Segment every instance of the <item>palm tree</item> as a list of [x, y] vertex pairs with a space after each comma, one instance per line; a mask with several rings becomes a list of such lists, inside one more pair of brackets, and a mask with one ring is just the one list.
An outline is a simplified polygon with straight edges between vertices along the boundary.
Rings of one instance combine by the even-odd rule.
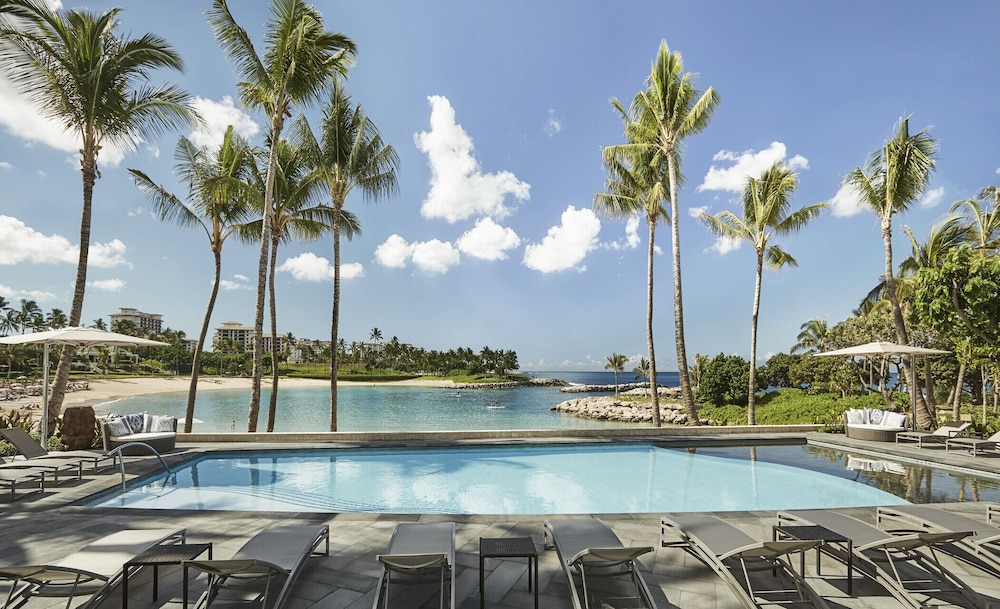
[[[864, 168], [858, 167], [849, 173], [846, 180], [880, 220], [885, 254], [884, 277], [887, 295], [892, 308], [897, 342], [908, 345], [908, 336], [902, 311], [896, 291], [896, 283], [893, 274], [892, 239], [892, 219], [895, 214], [905, 212], [923, 194], [935, 165], [937, 142], [926, 128], [914, 134], [909, 133], [909, 118], [901, 118], [897, 124], [892, 135], [881, 148], [871, 152]], [[928, 430], [932, 424], [932, 417], [921, 392], [914, 392], [918, 398], [913, 407], [918, 427]], [[912, 387], [915, 380], [909, 362], [910, 356], [903, 356], [903, 363], [908, 386]]]
[[[272, 0], [271, 16], [265, 36], [267, 49], [263, 57], [258, 55], [246, 31], [237, 24], [230, 11], [227, 0], [213, 0], [208, 16], [217, 40], [232, 63], [236, 66], [241, 80], [238, 85], [243, 106], [265, 110], [270, 126], [268, 137], [273, 144], [280, 141], [286, 117], [291, 116], [293, 107], [306, 104], [317, 99], [338, 75], [345, 75], [356, 51], [354, 43], [346, 36], [325, 31], [321, 13], [301, 0]], [[268, 255], [277, 164], [276, 147], [271, 146], [265, 182], [264, 210], [261, 228], [254, 330], [252, 369], [252, 387], [248, 417], [248, 432], [256, 431], [260, 402], [262, 367], [264, 296], [267, 283]]]
[[53, 329], [63, 328], [67, 326], [67, 318], [64, 312], [58, 308], [53, 308], [47, 316], [45, 321], [48, 328]]
[[[960, 212], [960, 216], [965, 219], [967, 241], [977, 248], [994, 250], [1000, 247], [1000, 238], [998, 234], [1000, 230], [1000, 187], [994, 186], [987, 186], [978, 191], [976, 199], [969, 199], [956, 202], [951, 207], [951, 213]], [[980, 207], [979, 202], [987, 203], [993, 207]]]
[[796, 344], [790, 349], [790, 353], [794, 354], [799, 351], [807, 355], [823, 351], [829, 338], [829, 332], [827, 320], [824, 318], [815, 318], [809, 320], [801, 325]]
[[[601, 213], [612, 218], [625, 219], [635, 214], [643, 214], [648, 228], [646, 303], [646, 336], [650, 373], [650, 385], [655, 387], [656, 367], [653, 327], [655, 230], [661, 220], [669, 221], [668, 211], [662, 206], [666, 198], [666, 193], [663, 179], [666, 175], [664, 157], [651, 147], [613, 147], [604, 148], [604, 163], [608, 176], [605, 193], [595, 193], [593, 208]], [[653, 391], [651, 408], [653, 426], [660, 427], [661, 421], [658, 391]], [[627, 126], [629, 117], [623, 116]]]
[[[102, 13], [81, 9], [54, 10], [40, 0], [6, 0], [0, 4], [0, 66], [35, 108], [79, 137], [83, 196], [77, 272], [68, 323], [71, 327], [80, 325], [87, 275], [94, 185], [99, 175], [97, 160], [101, 148], [111, 146], [131, 150], [146, 137], [160, 133], [190, 121], [193, 115], [187, 105], [189, 95], [170, 85], [151, 86], [148, 81], [151, 74], [161, 69], [183, 70], [183, 61], [163, 38], [150, 34], [132, 39], [119, 34], [118, 8]], [[53, 422], [60, 415], [74, 349], [66, 345], [61, 351], [48, 411]]]
[[786, 235], [796, 232], [817, 216], [827, 203], [819, 203], [804, 207], [791, 213], [789, 197], [797, 186], [797, 176], [793, 171], [779, 161], [763, 172], [760, 178], [748, 178], [743, 192], [743, 213], [741, 217], [726, 209], [715, 216], [702, 213], [701, 218], [706, 221], [713, 233], [724, 238], [744, 240], [754, 248], [756, 255], [754, 296], [751, 325], [751, 342], [749, 366], [748, 425], [755, 425], [756, 362], [758, 318], [763, 270], [765, 259], [769, 268], [777, 270], [786, 265], [797, 266], [795, 259], [778, 246], [771, 243], [772, 237]]
[[93, 328], [100, 330], [107, 330], [107, 325], [103, 318], [98, 318], [93, 321]]
[[[682, 179], [679, 168], [682, 145], [686, 137], [699, 133], [706, 128], [721, 99], [712, 87], [701, 93], [694, 86], [695, 75], [684, 72], [683, 60], [679, 52], [670, 50], [663, 40], [646, 83], [646, 89], [636, 94], [629, 108], [626, 138], [629, 143], [619, 146], [649, 149], [656, 156], [654, 162], [658, 166], [665, 158], [670, 196], [675, 334], [678, 368], [683, 402], [690, 424], [697, 424], [698, 418], [689, 376], [684, 333], [682, 285], [680, 251], [678, 188]], [[624, 117], [625, 112], [616, 98], [611, 101]], [[627, 155], [631, 158], [650, 158], [643, 153]]]
[[21, 306], [17, 314], [17, 319], [22, 336], [27, 328], [33, 328], [39, 325], [38, 319], [42, 318], [42, 310], [34, 300], [20, 299]]
[[607, 361], [605, 368], [613, 371], [615, 378], [615, 395], [618, 396], [618, 373], [623, 372], [628, 359], [626, 355], [615, 353], [607, 357]]
[[[339, 345], [339, 327], [341, 284], [340, 268], [341, 264], [340, 239], [342, 232], [349, 240], [362, 231], [355, 217], [344, 209], [347, 197], [356, 186], [367, 200], [375, 201], [398, 192], [397, 173], [400, 161], [393, 147], [383, 141], [376, 126], [365, 115], [360, 104], [354, 106], [339, 81], [335, 81], [320, 127], [320, 140], [316, 139], [305, 117], [298, 122], [294, 138], [315, 169], [322, 174], [328, 190], [333, 213], [332, 226], [334, 279], [331, 330], [331, 345]], [[337, 431], [337, 389], [339, 358], [335, 348], [331, 352], [330, 387], [330, 431]]]
[[[636, 381], [641, 381], [646, 380], [650, 381], [650, 386], [652, 385], [651, 381], [652, 377], [650, 361], [644, 357], [641, 357], [638, 365], [633, 370], [634, 377]], [[654, 404], [658, 404], [657, 400]]]
[[224, 242], [246, 218], [247, 205], [241, 184], [253, 162], [253, 151], [247, 142], [233, 133], [233, 128], [229, 125], [219, 148], [215, 151], [199, 148], [186, 138], [180, 138], [175, 149], [175, 175], [188, 184], [188, 203], [156, 183], [140, 170], [130, 169], [135, 184], [152, 202], [159, 218], [182, 227], [201, 228], [207, 237], [214, 261], [214, 279], [205, 315], [193, 357], [191, 378], [188, 394], [184, 427], [185, 434], [192, 431], [198, 381], [205, 344], [221, 281], [221, 258]]

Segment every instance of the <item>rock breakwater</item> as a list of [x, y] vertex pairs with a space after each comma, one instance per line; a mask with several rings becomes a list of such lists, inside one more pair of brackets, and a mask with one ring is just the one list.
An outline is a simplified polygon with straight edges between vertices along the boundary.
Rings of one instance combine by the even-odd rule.
[[[590, 419], [633, 423], [640, 422], [652, 422], [652, 412], [651, 403], [625, 401], [609, 396], [583, 397], [562, 402], [550, 410]], [[665, 424], [685, 425], [688, 421], [688, 417], [681, 404], [670, 402], [660, 402], [661, 421]]]

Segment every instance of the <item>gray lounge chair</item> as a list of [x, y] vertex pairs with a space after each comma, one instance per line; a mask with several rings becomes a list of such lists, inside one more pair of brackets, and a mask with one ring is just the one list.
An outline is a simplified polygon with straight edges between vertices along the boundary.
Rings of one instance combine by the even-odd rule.
[[[329, 526], [324, 525], [286, 525], [267, 528], [254, 535], [228, 560], [190, 560], [184, 562], [185, 581], [189, 568], [207, 573], [209, 577], [208, 587], [196, 604], [196, 609], [204, 609], [217, 600], [228, 601], [234, 600], [241, 605], [260, 603], [261, 608], [280, 609], [287, 600], [309, 557], [316, 555], [329, 555]], [[272, 604], [268, 602], [275, 577], [285, 579]], [[317, 549], [324, 541], [325, 547], [321, 554]]]
[[0, 437], [12, 444], [23, 457], [27, 460], [72, 459], [92, 463], [95, 473], [99, 472], [100, 462], [111, 460], [110, 466], [117, 464], [118, 455], [108, 455], [105, 451], [91, 450], [79, 450], [52, 452], [47, 450], [23, 429], [18, 427], [0, 429]]
[[948, 438], [945, 440], [946, 452], [952, 449], [969, 450], [973, 457], [983, 454], [987, 454], [988, 451], [995, 451], [1000, 441], [1000, 430], [987, 438], [959, 437]]
[[397, 583], [420, 584], [437, 580], [440, 587], [440, 608], [445, 607], [445, 585], [449, 588], [450, 596], [448, 605], [450, 609], [455, 609], [454, 571], [455, 567], [455, 524], [451, 522], [435, 523], [397, 523], [388, 545], [386, 553], [376, 556], [383, 566], [372, 607], [377, 609], [380, 599], [384, 598], [383, 607], [388, 607], [392, 574], [398, 573]]
[[963, 434], [972, 425], [967, 422], [952, 421], [942, 425], [932, 432], [916, 431], [905, 431], [897, 433], [895, 437], [896, 444], [903, 442], [915, 442], [919, 448], [923, 448], [924, 444], [935, 444], [939, 445], [945, 443], [947, 439], [957, 437]]
[[[827, 603], [805, 581], [785, 559], [790, 554], [799, 553], [819, 547], [824, 542], [816, 540], [759, 541], [732, 524], [714, 516], [695, 514], [663, 517], [661, 524], [661, 546], [680, 548], [693, 556], [710, 568], [726, 583], [746, 609], [760, 609], [764, 606], [777, 604], [782, 606], [805, 605], [820, 609], [828, 609]], [[785, 584], [790, 581], [795, 587], [761, 587], [766, 580], [749, 576], [752, 571], [771, 571], [774, 577], [780, 573]]]
[[44, 478], [47, 471], [43, 469], [25, 468], [4, 468], [0, 463], [0, 485], [8, 487], [11, 493], [10, 498], [12, 502], [16, 497], [16, 489], [19, 484], [38, 482], [38, 492], [44, 492], [45, 488], [44, 483]]
[[[882, 586], [902, 603], [916, 609], [943, 603], [979, 609], [989, 609], [986, 600], [960, 579], [941, 565], [934, 550], [944, 544], [953, 543], [971, 534], [969, 531], [925, 532], [902, 535], [894, 535], [858, 519], [830, 510], [801, 510], [778, 513], [778, 524], [811, 524], [821, 526], [851, 540], [854, 568]], [[836, 546], [828, 546], [823, 550], [829, 555], [847, 563], [847, 553]]]
[[953, 544], [955, 548], [965, 552], [950, 552], [953, 556], [987, 571], [996, 576], [1000, 576], [1000, 528], [989, 523], [1000, 520], [1000, 506], [987, 505], [987, 522], [982, 522], [964, 515], [928, 505], [901, 505], [895, 506], [877, 507], [877, 524], [882, 529], [896, 534], [928, 531], [932, 532], [971, 531], [971, 535], [964, 537]]
[[101, 603], [121, 578], [124, 564], [149, 548], [160, 545], [183, 543], [186, 529], [138, 529], [119, 531], [92, 542], [81, 549], [60, 560], [50, 564], [11, 566], [0, 567], [0, 578], [11, 581], [11, 589], [1, 609], [15, 609], [22, 606], [35, 596], [52, 597], [65, 597], [67, 609], [77, 596], [91, 595], [90, 599], [78, 609], [89, 609]]
[[[642, 566], [637, 557], [653, 551], [653, 546], [638, 546], [626, 547], [607, 524], [596, 518], [547, 519], [544, 524], [546, 547], [554, 547], [567, 578], [574, 609], [589, 609], [591, 592], [588, 588], [588, 578], [629, 578], [634, 589], [635, 600], [650, 608], [656, 607], [648, 587], [642, 576]], [[578, 575], [581, 583], [579, 590], [576, 581]]]
[[68, 472], [72, 478], [82, 479], [83, 462], [76, 460], [49, 459], [36, 461], [18, 460], [7, 461], [0, 457], [0, 471], [34, 473], [43, 472], [50, 475], [53, 483], [58, 484], [61, 473]]

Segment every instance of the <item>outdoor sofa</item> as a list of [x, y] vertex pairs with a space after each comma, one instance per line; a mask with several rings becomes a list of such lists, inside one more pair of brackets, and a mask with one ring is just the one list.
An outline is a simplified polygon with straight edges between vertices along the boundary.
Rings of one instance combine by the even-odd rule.
[[907, 419], [905, 414], [885, 410], [865, 408], [866, 409], [849, 409], [843, 413], [846, 435], [850, 438], [872, 441], [893, 442], [896, 438], [896, 434], [906, 429]]
[[[148, 445], [160, 453], [175, 449], [178, 418], [171, 416], [162, 416], [139, 413], [118, 416], [111, 415], [101, 420], [101, 425], [104, 451], [109, 451], [127, 443], [138, 442]], [[130, 455], [138, 455], [149, 453], [140, 447], [131, 447], [123, 450], [123, 454]]]

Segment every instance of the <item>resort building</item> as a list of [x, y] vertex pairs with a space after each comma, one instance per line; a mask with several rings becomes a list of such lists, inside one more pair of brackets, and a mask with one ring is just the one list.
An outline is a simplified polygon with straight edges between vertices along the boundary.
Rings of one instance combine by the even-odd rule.
[[[242, 346], [245, 351], [253, 350], [254, 334], [254, 328], [232, 321], [227, 321], [215, 330], [213, 338], [213, 350], [218, 350], [221, 341], [228, 341]], [[292, 343], [287, 336], [278, 334], [277, 347], [280, 352], [286, 347], [292, 348]], [[264, 333], [262, 337], [264, 351], [270, 351], [273, 338], [271, 334]]]
[[111, 325], [115, 326], [117, 322], [127, 321], [134, 325], [136, 329], [147, 331], [152, 334], [158, 334], [162, 332], [162, 315], [142, 312], [134, 308], [119, 308], [119, 312], [110, 314]]

